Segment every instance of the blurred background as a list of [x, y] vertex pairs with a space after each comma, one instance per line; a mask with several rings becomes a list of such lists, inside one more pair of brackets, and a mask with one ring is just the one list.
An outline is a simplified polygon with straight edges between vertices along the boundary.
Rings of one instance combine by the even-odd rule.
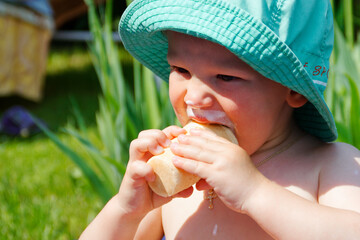
[[[162, 128], [171, 124], [178, 124], [168, 99], [167, 85], [131, 57], [123, 48], [117, 32], [118, 21], [125, 8], [132, 1], [92, 0], [0, 0], [0, 239], [76, 239], [110, 197], [116, 193], [125, 170], [128, 157], [128, 145], [141, 129]], [[331, 61], [328, 87], [325, 94], [327, 102], [334, 115], [339, 133], [339, 140], [360, 147], [360, 0], [332, 1], [335, 23], [335, 46]]]

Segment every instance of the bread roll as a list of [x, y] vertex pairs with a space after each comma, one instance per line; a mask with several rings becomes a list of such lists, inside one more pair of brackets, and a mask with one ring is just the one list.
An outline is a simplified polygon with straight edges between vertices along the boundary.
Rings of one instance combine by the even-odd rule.
[[[163, 153], [159, 155], [155, 156], [149, 159], [148, 164], [152, 167], [154, 171], [156, 176], [155, 181], [149, 183], [150, 188], [157, 194], [164, 197], [171, 196], [191, 186], [201, 179], [197, 176], [189, 173], [175, 167], [172, 162], [172, 159], [174, 155], [170, 149], [171, 148], [165, 148]], [[233, 143], [237, 144], [237, 139], [229, 128], [221, 125], [209, 124], [205, 125], [194, 122], [189, 122], [184, 128], [188, 133], [189, 135], [190, 129], [199, 128], [209, 130], [213, 132], [219, 136], [225, 138]], [[177, 142], [176, 138], [171, 141]]]

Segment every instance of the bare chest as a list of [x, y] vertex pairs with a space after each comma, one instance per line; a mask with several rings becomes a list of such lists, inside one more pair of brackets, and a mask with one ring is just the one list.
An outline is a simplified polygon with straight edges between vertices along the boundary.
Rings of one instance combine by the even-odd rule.
[[256, 222], [246, 215], [234, 212], [228, 208], [218, 199], [214, 199], [214, 209], [208, 209], [208, 201], [204, 201], [202, 193], [195, 193], [199, 196], [193, 196], [188, 199], [175, 199], [170, 203], [163, 207], [162, 215], [164, 231], [166, 236], [166, 240], [196, 239], [272, 239], [258, 226]]
[[[166, 240], [197, 239], [234, 239], [238, 240], [245, 239], [249, 240], [254, 239], [272, 239], [254, 220], [247, 215], [235, 212], [225, 206], [218, 198], [214, 200], [214, 208], [209, 210], [208, 206], [209, 202], [203, 199], [203, 193], [196, 191], [189, 199], [175, 199], [168, 204], [164, 206], [162, 210], [163, 226], [166, 237]], [[317, 201], [317, 185], [316, 174], [309, 174], [304, 171], [289, 172], [289, 174], [279, 174], [271, 168], [271, 174], [264, 172], [267, 177], [292, 192], [310, 201]]]

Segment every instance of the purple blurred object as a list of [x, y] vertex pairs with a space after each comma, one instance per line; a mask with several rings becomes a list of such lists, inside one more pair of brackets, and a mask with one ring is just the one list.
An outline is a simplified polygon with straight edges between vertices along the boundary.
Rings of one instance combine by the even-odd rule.
[[[0, 131], [9, 135], [16, 136], [27, 137], [36, 133], [40, 132], [40, 130], [37, 126], [33, 120], [33, 116], [24, 108], [20, 106], [14, 106], [9, 109], [4, 113], [0, 122]], [[41, 120], [37, 120], [40, 122], [45, 125]]]

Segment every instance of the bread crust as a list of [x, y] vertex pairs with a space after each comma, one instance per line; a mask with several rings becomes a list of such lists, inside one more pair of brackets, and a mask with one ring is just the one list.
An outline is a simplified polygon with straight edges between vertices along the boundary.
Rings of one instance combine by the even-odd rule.
[[[163, 153], [159, 155], [154, 156], [147, 162], [153, 169], [155, 173], [155, 181], [148, 183], [153, 192], [161, 196], [165, 197], [172, 196], [185, 189], [188, 188], [200, 180], [200, 177], [189, 173], [175, 167], [172, 162], [172, 159], [174, 155], [169, 148], [165, 148]], [[233, 143], [238, 144], [237, 140], [235, 136], [230, 129], [222, 125], [208, 124], [205, 125], [194, 122], [189, 122], [184, 128], [189, 135], [190, 130], [194, 128], [198, 128], [208, 130], [213, 132], [217, 135], [226, 139]], [[172, 142], [177, 142], [177, 138], [173, 138]]]

